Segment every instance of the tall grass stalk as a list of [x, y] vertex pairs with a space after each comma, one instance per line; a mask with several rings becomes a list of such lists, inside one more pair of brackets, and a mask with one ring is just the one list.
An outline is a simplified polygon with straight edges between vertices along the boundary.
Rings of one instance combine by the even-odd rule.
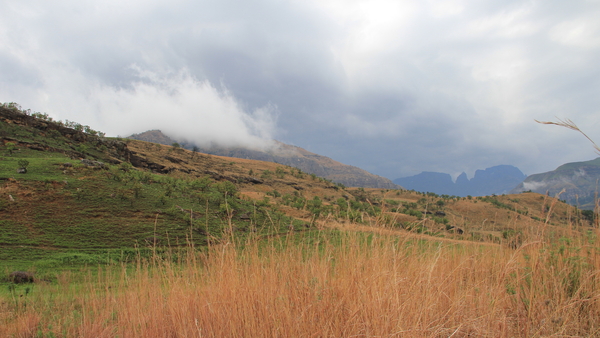
[[102, 269], [83, 284], [69, 283], [69, 276], [62, 276], [57, 284], [36, 286], [36, 292], [16, 305], [3, 299], [0, 311], [0, 336], [8, 337], [451, 337], [475, 336], [480, 337], [590, 336], [600, 335], [600, 281], [599, 276], [600, 256], [595, 248], [562, 243], [561, 247], [533, 241], [516, 250], [500, 246], [466, 245], [409, 239], [377, 234], [325, 231], [317, 234], [297, 235], [250, 242], [237, 246], [232, 243], [212, 245], [209, 250], [202, 252], [190, 250], [188, 257], [177, 264], [171, 259], [154, 258], [153, 262], [140, 261], [134, 269], [122, 268]]

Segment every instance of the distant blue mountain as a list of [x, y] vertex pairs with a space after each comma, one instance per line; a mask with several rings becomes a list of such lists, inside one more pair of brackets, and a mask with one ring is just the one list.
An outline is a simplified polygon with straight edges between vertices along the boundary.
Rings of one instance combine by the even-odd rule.
[[456, 186], [449, 174], [436, 172], [421, 172], [420, 174], [413, 176], [395, 179], [393, 182], [409, 190], [413, 190], [425, 192], [434, 192], [441, 195], [442, 194], [455, 195]]
[[464, 172], [454, 182], [449, 174], [434, 172], [424, 172], [413, 176], [395, 179], [394, 183], [402, 186], [407, 189], [423, 192], [432, 192], [441, 195], [470, 196], [482, 196], [507, 193], [521, 183], [527, 177], [517, 168], [510, 165], [500, 165], [482, 170], [477, 170], [473, 178], [469, 180]]

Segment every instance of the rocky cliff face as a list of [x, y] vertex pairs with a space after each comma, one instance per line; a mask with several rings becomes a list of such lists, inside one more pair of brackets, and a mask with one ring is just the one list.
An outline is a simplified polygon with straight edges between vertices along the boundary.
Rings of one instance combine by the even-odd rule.
[[[241, 147], [220, 147], [216, 145], [208, 147], [196, 147], [199, 152], [215, 155], [273, 162], [298, 168], [307, 173], [316, 175], [350, 187], [369, 187], [374, 188], [397, 189], [402, 188], [386, 178], [372, 174], [366, 171], [356, 167], [343, 164], [327, 157], [310, 152], [302, 148], [275, 141], [274, 146], [267, 150], [250, 149]], [[154, 130], [132, 135], [128, 138], [151, 142], [170, 145], [178, 141], [164, 134], [158, 130]], [[178, 142], [184, 147], [188, 149], [193, 149], [196, 145], [183, 142]]]
[[482, 196], [507, 193], [525, 179], [526, 176], [516, 167], [508, 165], [501, 165], [481, 170], [477, 170], [473, 178], [469, 180], [464, 172], [458, 177], [455, 183], [449, 174], [433, 172], [423, 172], [415, 176], [400, 178], [392, 181], [408, 189], [412, 189], [423, 192], [433, 192], [437, 194], [443, 194], [459, 196]]
[[598, 182], [600, 179], [600, 158], [591, 161], [568, 163], [563, 165], [552, 171], [528, 176], [524, 181], [511, 191], [511, 193], [519, 193], [525, 191], [531, 191], [549, 195], [553, 197], [560, 193], [559, 198], [582, 209], [594, 209], [595, 203], [595, 199], [598, 189]]

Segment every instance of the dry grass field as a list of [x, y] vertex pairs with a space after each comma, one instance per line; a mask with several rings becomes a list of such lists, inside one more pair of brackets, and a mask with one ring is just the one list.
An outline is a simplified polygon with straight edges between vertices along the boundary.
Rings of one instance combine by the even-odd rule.
[[211, 247], [203, 253], [191, 251], [187, 258], [180, 262], [158, 259], [139, 263], [135, 269], [113, 267], [101, 268], [82, 282], [73, 282], [68, 272], [60, 275], [56, 284], [37, 285], [31, 295], [17, 295], [2, 299], [0, 311], [0, 336], [5, 337], [550, 337], [598, 336], [600, 332], [600, 255], [596, 248], [578, 240], [557, 242], [529, 241], [516, 250], [503, 246], [456, 243], [397, 236], [389, 233], [367, 234], [362, 232], [325, 230], [317, 233], [288, 236], [236, 245], [230, 242]]

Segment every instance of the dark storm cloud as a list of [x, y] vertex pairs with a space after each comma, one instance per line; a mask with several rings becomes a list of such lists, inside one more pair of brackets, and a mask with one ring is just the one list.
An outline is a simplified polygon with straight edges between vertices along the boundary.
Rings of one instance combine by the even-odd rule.
[[600, 79], [600, 4], [596, 1], [298, 1], [179, 1], [27, 2], [6, 0], [0, 6], [0, 101], [18, 101], [22, 106], [88, 124], [116, 136], [157, 128], [204, 142], [214, 139], [223, 142], [263, 144], [260, 139], [273, 137], [391, 178], [415, 174], [424, 170], [457, 174], [500, 164], [515, 164], [528, 174], [549, 170], [562, 163], [594, 157], [585, 140], [570, 131], [534, 124], [533, 119], [548, 120], [555, 116], [572, 119], [597, 140]]

